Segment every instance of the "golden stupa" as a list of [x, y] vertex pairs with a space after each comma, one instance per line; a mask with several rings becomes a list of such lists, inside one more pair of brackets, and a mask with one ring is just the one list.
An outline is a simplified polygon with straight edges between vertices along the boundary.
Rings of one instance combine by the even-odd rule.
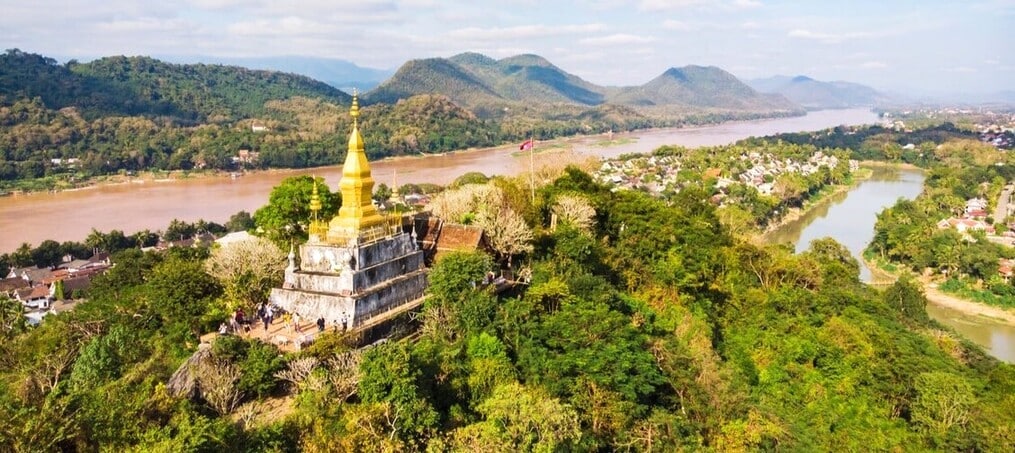
[[375, 237], [384, 233], [386, 222], [372, 202], [372, 193], [374, 182], [365, 152], [364, 142], [358, 128], [359, 109], [357, 95], [354, 93], [350, 114], [353, 120], [353, 128], [349, 138], [348, 151], [343, 167], [340, 188], [342, 199], [342, 205], [337, 215], [329, 222], [326, 237], [321, 239], [328, 243], [343, 244], [349, 241]]

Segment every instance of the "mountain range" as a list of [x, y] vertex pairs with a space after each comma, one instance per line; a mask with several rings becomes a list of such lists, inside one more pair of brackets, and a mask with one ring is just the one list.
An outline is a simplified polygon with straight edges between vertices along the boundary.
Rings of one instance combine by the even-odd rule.
[[411, 60], [398, 69], [394, 75], [366, 94], [365, 101], [372, 103], [390, 103], [416, 95], [435, 93], [447, 96], [457, 103], [480, 114], [487, 112], [491, 114], [520, 105], [568, 104], [582, 106], [609, 104], [636, 107], [668, 106], [681, 108], [687, 111], [703, 111], [724, 110], [746, 112], [790, 112], [800, 110], [797, 106], [780, 95], [763, 94], [758, 92], [729, 73], [717, 67], [690, 66], [671, 68], [643, 85], [628, 87], [606, 87], [597, 85], [565, 71], [540, 56], [527, 54], [496, 60], [481, 54], [464, 53], [452, 57]]
[[364, 67], [343, 59], [300, 56], [236, 57], [225, 57], [201, 55], [173, 55], [157, 57], [164, 61], [183, 64], [199, 63], [238, 66], [253, 69], [276, 71], [303, 75], [323, 82], [349, 93], [355, 88], [361, 91], [369, 91], [394, 74], [393, 70]]
[[351, 97], [342, 91], [322, 82], [300, 75], [230, 66], [195, 64], [190, 65], [172, 64], [148, 57], [106, 57], [86, 63], [70, 62], [62, 66], [52, 59], [14, 49], [0, 55], [0, 101], [39, 98], [48, 109], [75, 108], [89, 118], [131, 115], [166, 117], [191, 123], [219, 122], [254, 117], [264, 114], [267, 101], [300, 96], [314, 98], [338, 104], [348, 104]]
[[844, 81], [819, 81], [806, 76], [800, 75], [794, 77], [779, 75], [767, 78], [748, 80], [747, 83], [760, 92], [779, 94], [793, 102], [809, 110], [836, 108], [843, 108], [878, 105], [888, 101], [889, 97], [868, 86]]

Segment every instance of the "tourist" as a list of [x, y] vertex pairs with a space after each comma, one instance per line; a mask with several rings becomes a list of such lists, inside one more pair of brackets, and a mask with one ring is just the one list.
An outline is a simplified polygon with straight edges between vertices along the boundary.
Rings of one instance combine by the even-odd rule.
[[219, 327], [218, 331], [219, 335], [227, 335], [229, 332], [229, 327], [226, 322], [222, 322]]
[[318, 329], [319, 332], [323, 332], [325, 328], [325, 320], [323, 317], [319, 317], [316, 322]]
[[301, 320], [299, 315], [297, 312], [293, 312], [293, 322], [295, 329], [296, 333], [301, 333], [301, 325], [300, 327]]
[[285, 312], [282, 317], [284, 325], [286, 326], [287, 333], [292, 333], [292, 316], [289, 312]]

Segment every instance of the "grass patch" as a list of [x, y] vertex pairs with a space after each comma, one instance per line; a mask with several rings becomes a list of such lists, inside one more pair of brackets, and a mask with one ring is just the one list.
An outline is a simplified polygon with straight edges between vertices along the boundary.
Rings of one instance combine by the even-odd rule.
[[1015, 298], [1011, 295], [1001, 295], [987, 289], [979, 289], [974, 286], [969, 284], [966, 280], [957, 278], [950, 278], [937, 287], [943, 292], [984, 304], [1006, 308], [1015, 308]]
[[[532, 152], [537, 155], [545, 153], [554, 152], [570, 149], [563, 144], [557, 143], [549, 143], [547, 144], [539, 144], [533, 148]], [[511, 153], [512, 156], [516, 157], [529, 155], [530, 151], [526, 150], [525, 151], [517, 150]]]
[[623, 145], [633, 143], [637, 141], [635, 138], [625, 137], [612, 140], [604, 140], [593, 143], [592, 146], [599, 147], [607, 147]]

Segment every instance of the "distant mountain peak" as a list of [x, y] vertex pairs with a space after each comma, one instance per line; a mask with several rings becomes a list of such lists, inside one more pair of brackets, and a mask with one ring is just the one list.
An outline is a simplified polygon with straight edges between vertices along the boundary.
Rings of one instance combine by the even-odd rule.
[[494, 65], [498, 62], [492, 58], [482, 54], [474, 52], [464, 52], [448, 58], [450, 61], [461, 64], [469, 64], [487, 66]]
[[794, 77], [776, 76], [748, 81], [752, 87], [761, 92], [781, 94], [790, 100], [806, 108], [811, 109], [841, 108], [873, 105], [886, 101], [888, 97], [867, 86], [848, 82], [835, 81], [831, 82], [822, 81], [803, 75], [798, 75]]

